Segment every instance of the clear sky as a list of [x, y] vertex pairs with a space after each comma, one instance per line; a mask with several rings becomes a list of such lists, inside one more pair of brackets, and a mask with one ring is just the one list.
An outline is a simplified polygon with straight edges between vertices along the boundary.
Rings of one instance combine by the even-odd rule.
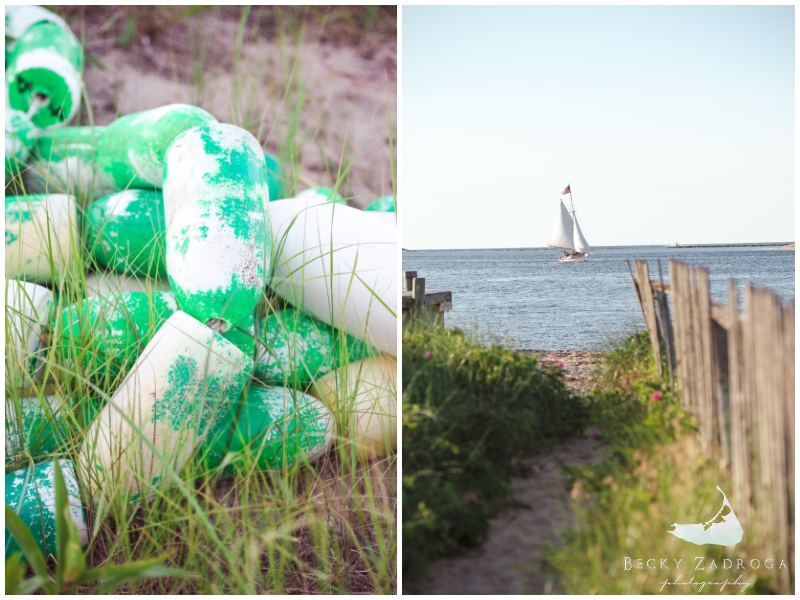
[[461, 248], [546, 246], [563, 188], [570, 182], [580, 226], [591, 246], [612, 245], [794, 241], [794, 88], [794, 6], [450, 7], [402, 7], [402, 219], [404, 248]]

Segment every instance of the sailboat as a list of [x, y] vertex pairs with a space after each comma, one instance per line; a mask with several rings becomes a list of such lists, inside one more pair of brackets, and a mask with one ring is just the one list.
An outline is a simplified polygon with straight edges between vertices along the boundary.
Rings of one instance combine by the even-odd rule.
[[567, 209], [563, 201], [559, 198], [559, 207], [548, 244], [551, 247], [567, 250], [563, 255], [559, 253], [558, 262], [584, 262], [586, 258], [594, 253], [585, 238], [580, 228], [574, 209], [570, 184], [562, 192], [562, 196], [569, 193], [572, 212]]

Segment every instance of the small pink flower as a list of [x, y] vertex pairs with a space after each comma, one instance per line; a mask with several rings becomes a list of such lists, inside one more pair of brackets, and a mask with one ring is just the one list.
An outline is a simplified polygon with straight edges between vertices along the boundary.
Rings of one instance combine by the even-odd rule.
[[486, 412], [491, 416], [495, 416], [497, 413], [498, 412], [494, 409], [490, 409]]
[[530, 471], [531, 475], [537, 475], [539, 472], [539, 470], [537, 466], [533, 465], [530, 466]]
[[432, 360], [433, 358], [433, 354], [429, 351], [427, 351], [424, 356], [426, 360]]
[[562, 361], [558, 361], [556, 364], [556, 365], [559, 369], [563, 369], [564, 367], [564, 363]]
[[598, 438], [596, 437], [601, 437], [601, 433], [599, 429], [595, 428], [594, 428], [590, 431], [590, 435], [593, 437]]
[[661, 400], [662, 396], [661, 392], [657, 391], [654, 391], [652, 395], [652, 399], [657, 401], [660, 400]]

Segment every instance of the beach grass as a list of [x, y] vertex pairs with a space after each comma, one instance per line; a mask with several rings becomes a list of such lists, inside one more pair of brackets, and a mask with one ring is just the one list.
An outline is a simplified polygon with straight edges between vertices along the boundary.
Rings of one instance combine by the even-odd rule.
[[[78, 472], [90, 539], [87, 551], [89, 566], [100, 567], [158, 558], [163, 566], [195, 574], [193, 579], [164, 577], [133, 580], [113, 590], [117, 593], [251, 594], [256, 593], [393, 593], [396, 589], [396, 456], [390, 451], [388, 457], [366, 461], [359, 458], [350, 427], [353, 398], [339, 398], [332, 418], [340, 426], [328, 453], [313, 463], [307, 460], [267, 471], [258, 468], [259, 448], [244, 448], [231, 475], [226, 462], [211, 471], [192, 459], [179, 470], [169, 469], [151, 499], [132, 500], [129, 494], [121, 493], [103, 501], [90, 497], [96, 486], [91, 474]], [[330, 20], [339, 28], [347, 18], [316, 8], [276, 10], [269, 26], [279, 41], [278, 52], [286, 79], [285, 88], [271, 90], [275, 101], [258, 97], [248, 69], [235, 68], [233, 80], [240, 100], [217, 118], [246, 128], [280, 156], [287, 170], [287, 196], [293, 193], [304, 179], [303, 155], [316, 149], [315, 139], [324, 134], [325, 121], [304, 100], [308, 83], [303, 76], [304, 55], [298, 47], [319, 42], [307, 38], [310, 24]], [[77, 455], [90, 419], [106, 404], [125, 375], [116, 364], [79, 343], [80, 336], [63, 338], [57, 321], [49, 333], [49, 348], [43, 359], [43, 385], [29, 381], [24, 389], [7, 387], [7, 402], [19, 408], [23, 398], [35, 398], [44, 406], [48, 396], [58, 396], [62, 401], [57, 413], [46, 411], [53, 427], [58, 424], [56, 448], [49, 455], [72, 459], [79, 470]], [[58, 319], [66, 308], [96, 293], [87, 280], [88, 274], [104, 272], [80, 237], [70, 240], [71, 261], [64, 270], [52, 268], [52, 287], [57, 293], [53, 315]], [[155, 11], [167, 20], [151, 19], [144, 7], [108, 8], [106, 28], [134, 40], [155, 28], [193, 18], [214, 19], [220, 8], [184, 13], [164, 6]], [[211, 52], [201, 37], [190, 44], [194, 68], [188, 81], [201, 108], [208, 86], [204, 64]], [[234, 55], [227, 58], [236, 66], [258, 27], [251, 26], [253, 14], [246, 8], [240, 10]], [[332, 185], [348, 193], [347, 170], [358, 167], [360, 139], [340, 149], [348, 157], [346, 168], [339, 165], [329, 173]], [[33, 464], [33, 455], [7, 455], [6, 472]], [[6, 183], [6, 193], [27, 194], [26, 176], [17, 176]], [[266, 290], [261, 303], [267, 313], [281, 309], [285, 303]], [[395, 139], [391, 117], [388, 123], [377, 121], [371, 134]], [[48, 191], [63, 191], [47, 175], [46, 165], [39, 164], [41, 183]], [[91, 103], [85, 100], [80, 125], [94, 125]], [[80, 213], [95, 196], [91, 185], [78, 198]], [[67, 14], [75, 32], [85, 31], [81, 13]], [[94, 324], [82, 321], [75, 326], [85, 335], [92, 335]], [[277, 108], [269, 121], [262, 106], [269, 102]], [[355, 23], [361, 23], [362, 10], [349, 8]], [[83, 585], [75, 590], [86, 594], [95, 588]], [[153, 280], [142, 280], [144, 289], [153, 288]], [[186, 83], [175, 68], [175, 81]]]
[[[675, 391], [656, 374], [648, 335], [645, 331], [626, 340], [604, 356], [604, 365], [587, 397], [592, 416], [606, 459], [596, 466], [567, 469], [576, 526], [565, 534], [565, 546], [551, 550], [546, 559], [547, 568], [557, 575], [564, 591], [571, 594], [768, 593], [775, 590], [780, 558], [759, 555], [758, 540], [763, 533], [755, 523], [745, 528], [743, 540], [734, 546], [694, 545], [668, 533], [673, 523], [703, 523], [713, 518], [724, 502], [717, 485], [730, 497], [732, 490], [730, 471], [717, 453], [704, 452], [692, 417], [683, 409]], [[765, 559], [773, 558], [772, 568], [765, 566]]]
[[403, 516], [403, 572], [405, 585], [418, 580], [433, 560], [479, 544], [488, 533], [490, 519], [513, 500], [510, 476], [525, 474], [519, 460], [547, 450], [563, 439], [582, 433], [587, 423], [587, 412], [582, 400], [567, 390], [558, 367], [542, 370], [536, 358], [525, 352], [510, 350], [494, 345], [483, 346], [456, 329], [445, 329], [440, 322], [435, 325], [413, 321], [404, 327], [402, 349]]

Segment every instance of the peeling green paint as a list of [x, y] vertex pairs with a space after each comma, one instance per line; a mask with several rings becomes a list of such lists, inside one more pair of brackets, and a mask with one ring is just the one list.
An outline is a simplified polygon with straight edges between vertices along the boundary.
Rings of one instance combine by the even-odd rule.
[[312, 460], [328, 449], [333, 431], [333, 420], [329, 409], [316, 399], [304, 393], [286, 388], [267, 388], [251, 386], [241, 403], [235, 403], [210, 432], [197, 457], [209, 470], [218, 467], [228, 453], [238, 455], [225, 470], [231, 472], [238, 466], [251, 464], [246, 459], [247, 455], [254, 459], [259, 469], [268, 470], [291, 466], [305, 458]]
[[346, 363], [354, 362], [379, 354], [375, 348], [294, 308], [290, 308], [268, 315], [262, 323], [255, 369], [256, 377], [267, 383], [297, 387], [305, 387]]

